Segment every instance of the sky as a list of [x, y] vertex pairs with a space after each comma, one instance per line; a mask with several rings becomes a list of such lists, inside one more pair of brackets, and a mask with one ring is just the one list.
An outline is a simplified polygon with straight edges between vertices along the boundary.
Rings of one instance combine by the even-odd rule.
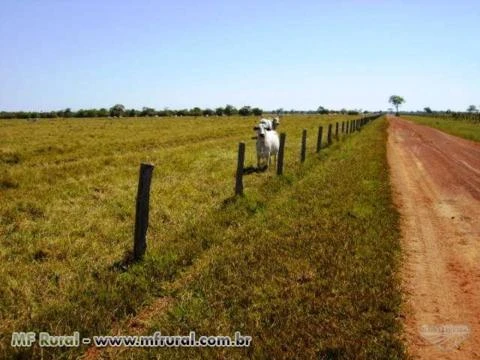
[[50, 110], [111, 107], [119, 102], [129, 108], [152, 107], [158, 109], [169, 108], [216, 107], [231, 104], [237, 107], [248, 105], [267, 109], [317, 109], [320, 105], [330, 109], [384, 110], [390, 107], [388, 97], [394, 94], [405, 97], [404, 110], [418, 110], [428, 106], [435, 110], [465, 110], [471, 104], [480, 107], [480, 1], [476, 0], [404, 0], [341, 0], [337, 1], [305, 0], [288, 1], [256, 0], [229, 1], [225, 0], [126, 1], [120, 0], [0, 0], [0, 111], [46, 111]]

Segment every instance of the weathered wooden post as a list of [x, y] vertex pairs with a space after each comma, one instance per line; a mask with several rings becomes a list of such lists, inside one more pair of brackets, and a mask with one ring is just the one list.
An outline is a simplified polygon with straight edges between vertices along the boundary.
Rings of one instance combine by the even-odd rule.
[[328, 145], [331, 145], [332, 141], [332, 124], [329, 124], [328, 128], [328, 132], [327, 137]]
[[245, 145], [244, 141], [239, 143], [238, 152], [238, 158], [237, 165], [236, 178], [235, 191], [235, 195], [243, 195], [243, 179], [244, 169], [245, 149]]
[[318, 153], [320, 152], [321, 148], [322, 139], [323, 133], [323, 128], [321, 125], [318, 130], [317, 144], [316, 151]]
[[283, 173], [284, 154], [285, 142], [286, 138], [286, 134], [285, 133], [281, 133], [280, 136], [280, 141], [278, 157], [277, 164], [277, 175], [282, 175]]
[[337, 121], [336, 123], [335, 136], [338, 141], [339, 133], [339, 124]]
[[342, 121], [341, 130], [342, 135], [344, 132], [345, 134], [344, 127], [344, 121]]
[[134, 261], [138, 261], [142, 259], [145, 253], [147, 247], [146, 240], [146, 235], [148, 226], [149, 212], [149, 199], [151, 180], [154, 166], [151, 164], [142, 163], [140, 167], [138, 187], [137, 193], [135, 223], [134, 238], [133, 257]]
[[306, 153], [306, 148], [307, 134], [307, 130], [305, 129], [303, 129], [302, 134], [301, 151], [301, 161], [302, 163], [305, 161]]

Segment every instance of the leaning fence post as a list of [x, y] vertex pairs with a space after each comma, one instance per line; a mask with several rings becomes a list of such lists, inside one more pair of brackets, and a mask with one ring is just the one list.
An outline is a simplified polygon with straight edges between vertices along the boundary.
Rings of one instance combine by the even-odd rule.
[[307, 130], [305, 129], [303, 129], [302, 134], [301, 151], [301, 161], [302, 163], [305, 161], [306, 153], [306, 146], [307, 134]]
[[317, 145], [316, 152], [319, 153], [321, 149], [321, 145], [323, 133], [323, 128], [321, 125], [318, 130]]
[[244, 141], [239, 143], [238, 152], [238, 158], [237, 165], [236, 178], [235, 191], [235, 195], [243, 195], [243, 179], [244, 169], [245, 149], [245, 145]]
[[280, 136], [280, 141], [278, 157], [277, 166], [277, 175], [282, 175], [283, 173], [284, 152], [284, 151], [286, 136], [286, 134], [285, 133], [281, 133]]
[[135, 223], [134, 238], [133, 257], [135, 261], [141, 260], [146, 250], [147, 245], [146, 242], [146, 235], [148, 226], [149, 210], [149, 199], [151, 180], [154, 167], [152, 164], [148, 164], [142, 163], [140, 167], [138, 187], [137, 193]]
[[329, 124], [328, 128], [328, 132], [327, 137], [328, 145], [331, 145], [332, 141], [332, 124]]

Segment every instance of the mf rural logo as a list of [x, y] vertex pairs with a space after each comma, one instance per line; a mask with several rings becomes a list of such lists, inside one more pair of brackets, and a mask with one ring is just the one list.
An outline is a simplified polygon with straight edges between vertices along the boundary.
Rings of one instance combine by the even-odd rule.
[[448, 325], [423, 325], [420, 329], [420, 334], [425, 340], [434, 345], [438, 348], [443, 351], [450, 351], [456, 349], [469, 337], [470, 333], [470, 327], [467, 325]]

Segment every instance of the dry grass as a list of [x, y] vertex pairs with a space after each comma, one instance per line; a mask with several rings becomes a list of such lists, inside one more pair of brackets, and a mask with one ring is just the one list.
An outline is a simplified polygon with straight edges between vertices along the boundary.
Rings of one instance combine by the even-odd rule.
[[[249, 175], [245, 180], [245, 198], [227, 202], [233, 192], [236, 153], [238, 141], [247, 141], [247, 165], [254, 164], [253, 118], [203, 119], [109, 119], [0, 122], [0, 130], [4, 139], [0, 151], [1, 237], [0, 302], [2, 351], [5, 356], [41, 357], [38, 347], [14, 353], [8, 345], [11, 331], [48, 331], [54, 334], [68, 334], [77, 330], [84, 336], [106, 334], [117, 324], [130, 318], [157, 297], [170, 296], [174, 304], [170, 311], [152, 315], [151, 329], [159, 327], [173, 334], [191, 329], [208, 334], [231, 334], [235, 328], [254, 337], [254, 346], [247, 352], [211, 351], [202, 355], [198, 349], [193, 352], [159, 352], [167, 357], [229, 356], [290, 357], [302, 350], [306, 356], [348, 356], [359, 351], [360, 356], [391, 353], [401, 358], [402, 350], [397, 339], [398, 327], [395, 317], [399, 300], [394, 274], [397, 247], [396, 212], [392, 210], [386, 170], [384, 122], [379, 122], [322, 152], [321, 161], [313, 155], [318, 124], [339, 121], [339, 117], [294, 116], [283, 119], [281, 130], [287, 132], [286, 175], [280, 178], [268, 173]], [[131, 246], [138, 165], [142, 160], [156, 164], [152, 186], [148, 253], [143, 263], [121, 272], [112, 267]], [[301, 128], [309, 129], [307, 163], [298, 165]], [[74, 357], [76, 351], [66, 353], [49, 349], [50, 357]], [[286, 342], [289, 334], [294, 336], [295, 342]]]

